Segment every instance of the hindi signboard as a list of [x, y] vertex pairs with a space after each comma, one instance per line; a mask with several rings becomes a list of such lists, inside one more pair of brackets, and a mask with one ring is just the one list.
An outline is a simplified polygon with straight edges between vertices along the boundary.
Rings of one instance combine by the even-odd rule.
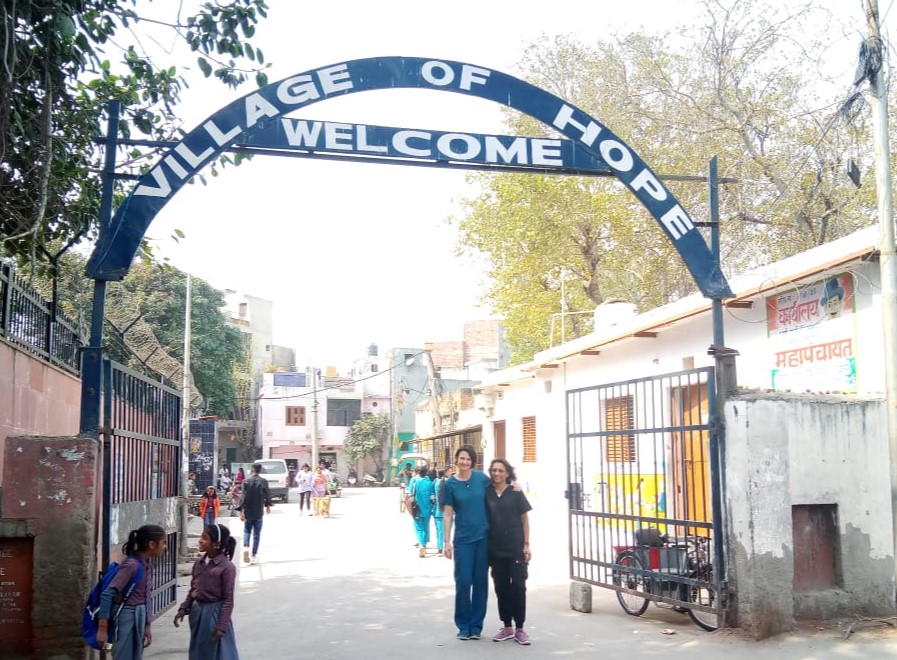
[[857, 344], [855, 326], [853, 277], [848, 273], [843, 273], [767, 298], [767, 319], [771, 366], [771, 386], [776, 390], [827, 392], [856, 392], [856, 364]]
[[31, 616], [33, 585], [33, 538], [0, 538], [0, 641], [0, 655], [13, 654], [31, 654], [32, 626]]

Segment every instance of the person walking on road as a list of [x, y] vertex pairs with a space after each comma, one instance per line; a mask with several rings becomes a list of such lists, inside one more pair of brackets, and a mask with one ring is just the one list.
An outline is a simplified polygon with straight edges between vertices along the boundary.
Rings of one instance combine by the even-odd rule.
[[[489, 524], [488, 543], [489, 564], [491, 569], [499, 613], [503, 626], [492, 639], [497, 642], [513, 639], [521, 645], [530, 645], [531, 641], [524, 629], [526, 613], [526, 582], [528, 575], [528, 564], [531, 558], [529, 542], [530, 532], [528, 513], [532, 508], [523, 492], [514, 490], [511, 485], [517, 480], [514, 469], [505, 458], [496, 458], [491, 463], [489, 470], [491, 483], [486, 492], [486, 504]], [[516, 630], [511, 624], [516, 623]]]
[[323, 467], [320, 465], [316, 467], [314, 476], [312, 482], [312, 494], [314, 502], [314, 515], [318, 517], [329, 517], [328, 477], [324, 473]]
[[433, 516], [436, 533], [437, 551], [437, 556], [444, 556], [444, 509], [442, 493], [447, 476], [447, 470], [443, 469], [438, 469], [437, 476], [433, 483], [434, 489], [434, 495]]
[[[243, 562], [256, 564], [264, 513], [270, 514], [271, 500], [267, 481], [259, 476], [262, 466], [256, 463], [251, 466], [251, 476], [243, 482], [241, 502], [239, 507], [241, 520], [244, 524], [243, 547]], [[250, 559], [250, 540], [252, 540], [251, 555]]]
[[220, 513], [220, 501], [215, 487], [210, 485], [206, 490], [201, 499], [199, 505], [199, 512], [204, 524], [207, 525], [216, 524]]
[[457, 449], [454, 458], [458, 473], [444, 483], [443, 490], [445, 542], [444, 553], [447, 558], [454, 560], [454, 578], [456, 587], [454, 621], [458, 631], [457, 636], [459, 640], [480, 639], [487, 609], [488, 591], [488, 551], [487, 547], [488, 521], [486, 510], [485, 495], [490, 479], [481, 471], [473, 470], [477, 457], [476, 452], [471, 445], [464, 445]]
[[178, 628], [185, 616], [189, 616], [190, 633], [189, 660], [239, 660], [232, 618], [236, 569], [232, 561], [236, 548], [236, 542], [227, 527], [214, 524], [205, 527], [199, 542], [199, 550], [205, 554], [194, 562], [190, 587], [186, 598], [179, 608], [174, 619], [174, 626]]
[[430, 524], [435, 502], [433, 483], [428, 476], [426, 467], [420, 467], [418, 473], [418, 478], [413, 482], [411, 494], [418, 506], [418, 512], [414, 520], [419, 548], [419, 557], [423, 559], [426, 555], [426, 549], [430, 535]]
[[303, 508], [308, 511], [307, 515], [313, 515], [312, 510], [312, 495], [314, 474], [312, 473], [309, 465], [305, 462], [297, 476], [300, 497], [299, 506], [299, 514], [302, 515]]

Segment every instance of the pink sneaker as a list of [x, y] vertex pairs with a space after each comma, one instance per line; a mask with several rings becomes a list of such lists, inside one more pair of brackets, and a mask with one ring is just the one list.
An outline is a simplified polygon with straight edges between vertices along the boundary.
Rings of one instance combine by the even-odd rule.
[[515, 637], [514, 629], [510, 627], [504, 627], [499, 630], [497, 634], [493, 636], [492, 640], [495, 642], [500, 642], [512, 639], [516, 638]]
[[517, 629], [514, 634], [514, 638], [517, 643], [521, 645], [531, 645], [531, 641], [527, 633], [522, 629]]

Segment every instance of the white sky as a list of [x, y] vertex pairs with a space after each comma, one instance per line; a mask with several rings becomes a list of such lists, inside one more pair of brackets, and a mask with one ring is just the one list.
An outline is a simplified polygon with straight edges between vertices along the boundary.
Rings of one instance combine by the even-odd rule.
[[[295, 348], [299, 364], [348, 366], [373, 341], [383, 348], [461, 339], [462, 322], [491, 316], [476, 305], [483, 287], [482, 267], [454, 256], [455, 235], [444, 219], [459, 214], [458, 199], [476, 195], [459, 171], [256, 156], [253, 162], [227, 169], [207, 185], [185, 186], [160, 213], [146, 234], [174, 265], [206, 280], [219, 289], [231, 288], [274, 301], [274, 343]], [[662, 31], [692, 17], [700, 4], [694, 0], [570, 1], [541, 2], [484, 0], [429, 4], [404, 0], [325, 2], [269, 0], [270, 10], [254, 41], [273, 65], [267, 72], [271, 81], [314, 68], [361, 57], [398, 55], [462, 61], [513, 74], [526, 46], [543, 35], [569, 34], [588, 42], [641, 26]], [[316, 104], [292, 116], [382, 125], [482, 133], [502, 133], [499, 105], [441, 92], [390, 90], [356, 94]], [[177, 113], [187, 131], [230, 101], [253, 90], [249, 84], [237, 91], [188, 73], [192, 88], [185, 90]], [[844, 40], [854, 53], [864, 24], [859, 0], [827, 0], [858, 28]], [[178, 244], [168, 238], [176, 227], [187, 234]], [[192, 55], [178, 67], [195, 67]], [[613, 117], [596, 117], [613, 129]]]

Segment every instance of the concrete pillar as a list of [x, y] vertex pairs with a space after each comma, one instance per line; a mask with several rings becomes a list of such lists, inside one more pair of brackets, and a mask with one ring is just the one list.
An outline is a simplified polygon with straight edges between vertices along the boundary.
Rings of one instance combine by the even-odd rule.
[[[12, 548], [21, 545], [20, 539], [33, 539], [32, 585], [15, 585], [16, 593], [31, 589], [30, 606], [31, 648], [19, 653], [19, 657], [43, 660], [82, 660], [88, 656], [80, 635], [81, 611], [86, 595], [96, 578], [95, 553], [96, 494], [98, 479], [98, 446], [96, 440], [86, 437], [52, 437], [31, 436], [6, 438], [3, 447], [2, 493], [0, 497], [0, 548], [5, 540]], [[29, 625], [26, 616], [12, 624], [14, 628]], [[0, 585], [0, 589], [11, 589], [12, 585]]]
[[592, 588], [590, 584], [579, 582], [570, 582], [570, 606], [573, 610], [585, 613], [592, 613]]

